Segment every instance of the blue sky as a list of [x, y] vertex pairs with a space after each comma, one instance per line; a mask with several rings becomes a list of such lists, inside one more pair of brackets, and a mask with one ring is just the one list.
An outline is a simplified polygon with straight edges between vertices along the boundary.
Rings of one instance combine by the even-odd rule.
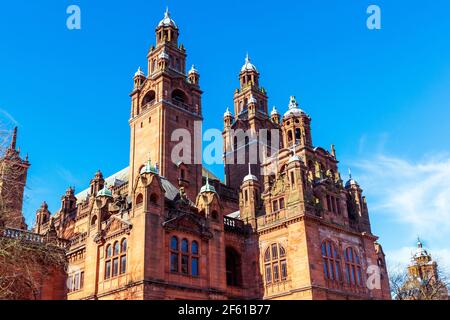
[[[341, 171], [344, 177], [349, 166], [367, 194], [373, 227], [393, 264], [398, 260], [407, 260], [418, 235], [445, 266], [450, 268], [450, 250], [447, 239], [450, 234], [450, 137], [450, 61], [449, 20], [450, 4], [447, 0], [427, 2], [415, 0], [382, 1], [376, 0], [257, 1], [105, 1], [3, 1], [0, 7], [0, 119], [5, 125], [19, 125], [19, 144], [23, 152], [29, 152], [31, 162], [25, 207], [26, 220], [32, 225], [35, 211], [43, 200], [48, 201], [52, 213], [58, 209], [60, 197], [70, 184], [82, 191], [98, 168], [108, 176], [128, 165], [130, 96], [132, 77], [138, 66], [145, 67], [147, 50], [154, 41], [154, 30], [167, 5], [180, 29], [182, 42], [188, 50], [188, 65], [194, 63], [202, 76], [204, 128], [222, 128], [222, 116], [226, 106], [231, 105], [239, 71], [247, 51], [261, 74], [261, 83], [268, 91], [270, 107], [275, 104], [280, 111], [286, 109], [290, 95], [296, 95], [301, 107], [313, 118], [313, 142], [328, 149], [331, 142], [336, 145]], [[366, 29], [366, 9], [371, 4], [380, 5], [382, 15], [382, 29], [374, 31]], [[81, 7], [81, 30], [67, 30], [66, 25], [66, 8], [73, 3]], [[216, 166], [211, 169], [222, 177], [223, 168]]]

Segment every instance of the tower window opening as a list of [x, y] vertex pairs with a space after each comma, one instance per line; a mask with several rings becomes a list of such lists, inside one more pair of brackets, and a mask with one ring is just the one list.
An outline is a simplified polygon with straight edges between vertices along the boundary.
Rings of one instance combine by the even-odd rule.
[[150, 203], [153, 205], [157, 205], [158, 203], [158, 196], [154, 193], [153, 192], [150, 196]]
[[296, 142], [300, 142], [301, 138], [301, 132], [299, 128], [296, 128], [295, 130], [295, 134]]
[[138, 196], [136, 198], [136, 206], [138, 207], [142, 205], [143, 203], [143, 196], [142, 194], [138, 194]]
[[143, 108], [145, 108], [145, 106], [150, 105], [154, 103], [156, 98], [156, 94], [155, 91], [151, 90], [148, 92], [147, 92], [142, 101]]
[[292, 130], [289, 130], [288, 133], [288, 142], [290, 142], [294, 139], [293, 138]]
[[178, 89], [175, 89], [172, 93], [171, 97], [173, 102], [175, 102], [175, 104], [180, 103], [186, 103], [187, 99], [185, 94], [182, 90]]

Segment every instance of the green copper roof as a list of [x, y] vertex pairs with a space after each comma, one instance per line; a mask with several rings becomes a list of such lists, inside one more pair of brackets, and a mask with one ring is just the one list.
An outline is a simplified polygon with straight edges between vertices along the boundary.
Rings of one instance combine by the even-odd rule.
[[215, 186], [210, 185], [209, 182], [209, 178], [210, 177], [206, 176], [206, 183], [205, 185], [201, 187], [200, 192], [200, 193], [209, 192], [216, 193], [216, 191], [214, 187]]
[[104, 187], [97, 193], [97, 197], [105, 196], [106, 197], [112, 197], [112, 192], [108, 187], [106, 183], [105, 183]]
[[149, 160], [148, 158], [147, 162], [143, 168], [141, 169], [140, 174], [149, 173], [158, 174], [158, 169], [156, 165], [154, 166], [152, 166], [150, 158]]

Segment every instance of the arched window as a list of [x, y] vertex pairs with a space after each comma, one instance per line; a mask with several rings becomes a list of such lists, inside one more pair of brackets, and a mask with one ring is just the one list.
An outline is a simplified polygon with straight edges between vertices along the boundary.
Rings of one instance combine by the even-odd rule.
[[117, 240], [114, 244], [114, 246], [113, 255], [115, 256], [119, 254], [120, 250], [119, 242]]
[[182, 274], [186, 275], [199, 276], [199, 246], [197, 241], [192, 241], [191, 245], [189, 245], [189, 241], [186, 239], [182, 239], [180, 248], [179, 243], [177, 236], [172, 236], [170, 244], [170, 271], [175, 273], [181, 271]]
[[127, 241], [124, 237], [119, 244], [119, 241], [114, 242], [113, 247], [109, 244], [107, 245], [105, 253], [105, 274], [104, 278], [107, 279], [118, 276], [120, 274], [124, 274], [126, 271], [126, 259]]
[[241, 265], [241, 257], [238, 252], [234, 249], [230, 247], [226, 247], [226, 273], [227, 285], [230, 286], [241, 286], [242, 284]]
[[154, 193], [153, 192], [150, 196], [150, 203], [154, 205], [157, 205], [158, 203], [158, 196]]
[[112, 249], [111, 245], [107, 245], [106, 252], [106, 257], [111, 257], [112, 255]]
[[124, 274], [126, 271], [126, 259], [127, 245], [127, 241], [126, 239], [122, 239], [121, 245], [120, 260], [120, 274]]
[[233, 151], [236, 151], [238, 147], [238, 138], [236, 137], [234, 137], [233, 147]]
[[191, 247], [191, 256], [192, 254], [191, 261], [191, 272], [192, 276], [199, 276], [199, 247], [197, 241], [193, 241]]
[[175, 89], [172, 93], [172, 100], [173, 102], [186, 103], [186, 97], [185, 93], [181, 90], [179, 89]]
[[138, 196], [136, 198], [136, 206], [138, 207], [142, 205], [143, 201], [143, 196], [142, 194], [138, 194]]
[[91, 222], [91, 226], [95, 226], [95, 225], [97, 221], [97, 216], [96, 215], [92, 217]]
[[112, 248], [110, 244], [108, 244], [105, 251], [106, 260], [105, 261], [105, 279], [107, 279], [111, 277], [111, 262], [112, 252]]
[[265, 274], [265, 280], [267, 284], [269, 284], [278, 282], [283, 281], [287, 279], [287, 271], [286, 254], [285, 250], [280, 244], [274, 243], [266, 249], [264, 256]]
[[155, 101], [156, 95], [155, 91], [151, 90], [144, 96], [142, 104], [143, 108], [146, 104], [153, 104]]
[[293, 139], [293, 135], [292, 130], [289, 130], [288, 133], [288, 142], [291, 142]]
[[182, 254], [181, 259], [181, 272], [184, 274], [189, 274], [189, 267], [188, 269], [189, 261], [189, 244], [187, 239], [183, 239], [181, 243], [181, 250]]
[[219, 215], [218, 216], [218, 212], [215, 210], [213, 210], [211, 214], [212, 219], [217, 220]]
[[325, 278], [328, 280], [337, 281], [341, 280], [340, 257], [338, 252], [334, 244], [329, 240], [327, 240], [322, 243], [322, 248], [321, 246], [322, 251], [323, 265]]
[[170, 246], [170, 271], [173, 272], [178, 272], [179, 268], [178, 270], [179, 261], [178, 263], [179, 257], [179, 253], [178, 238], [175, 236], [174, 235], [171, 239]]
[[361, 286], [362, 284], [362, 270], [361, 266], [360, 259], [355, 250], [351, 247], [350, 247], [345, 250], [345, 256], [344, 254], [346, 269], [346, 275], [347, 283], [351, 285]]
[[116, 241], [114, 244], [113, 248], [113, 252], [112, 269], [112, 277], [114, 277], [118, 275], [119, 271], [119, 261], [118, 257], [120, 250], [119, 252], [120, 245], [119, 247], [119, 242]]
[[301, 133], [300, 128], [296, 128], [295, 131], [295, 136], [296, 142], [300, 142], [301, 137]]

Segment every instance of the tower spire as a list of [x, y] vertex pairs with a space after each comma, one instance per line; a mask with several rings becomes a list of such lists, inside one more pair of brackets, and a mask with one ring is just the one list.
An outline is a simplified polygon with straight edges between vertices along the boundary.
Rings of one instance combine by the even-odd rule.
[[10, 149], [15, 150], [16, 150], [17, 137], [17, 133], [18, 129], [16, 125], [14, 128], [12, 139], [11, 142]]

